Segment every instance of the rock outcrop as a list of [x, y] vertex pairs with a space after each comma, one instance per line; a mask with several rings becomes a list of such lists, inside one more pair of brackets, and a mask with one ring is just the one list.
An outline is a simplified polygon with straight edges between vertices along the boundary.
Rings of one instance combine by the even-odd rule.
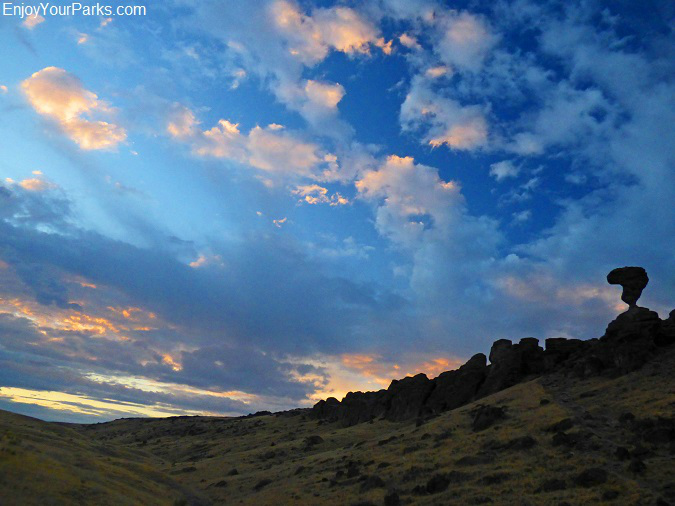
[[620, 284], [623, 288], [622, 299], [630, 308], [610, 323], [601, 338], [588, 340], [553, 338], [546, 339], [545, 349], [540, 346], [538, 339], [527, 337], [514, 344], [509, 340], [501, 339], [493, 343], [489, 356], [490, 365], [483, 353], [475, 355], [457, 370], [448, 371], [431, 380], [424, 374], [393, 381], [387, 389], [374, 392], [349, 392], [341, 402], [333, 397], [318, 402], [312, 409], [312, 417], [328, 421], [336, 421], [348, 426], [380, 418], [396, 421], [427, 417], [456, 408], [540, 375], [556, 372], [582, 377], [604, 374], [615, 376], [627, 373], [637, 369], [658, 352], [658, 348], [675, 344], [675, 309], [671, 312], [668, 319], [662, 321], [656, 312], [637, 306], [637, 301], [648, 282], [647, 274], [642, 267], [623, 267], [610, 272], [607, 279], [610, 284]]
[[484, 382], [488, 372], [487, 359], [485, 355], [481, 353], [475, 355], [465, 364], [456, 370], [444, 372], [432, 381], [435, 385], [424, 405], [422, 414], [434, 414], [457, 408], [469, 402], [473, 399]]

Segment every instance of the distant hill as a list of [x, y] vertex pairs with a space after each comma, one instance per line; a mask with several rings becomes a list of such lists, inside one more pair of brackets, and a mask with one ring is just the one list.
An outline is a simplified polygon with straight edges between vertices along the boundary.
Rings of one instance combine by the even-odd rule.
[[612, 322], [602, 338], [585, 341], [548, 341], [544, 351], [534, 339], [515, 344], [498, 340], [490, 354], [491, 365], [478, 355], [462, 368], [430, 380], [422, 376], [395, 381], [386, 391], [350, 394], [343, 400], [323, 401], [313, 408], [238, 418], [180, 417], [161, 419], [125, 419], [103, 424], [84, 425], [49, 423], [0, 410], [0, 505], [114, 505], [135, 504], [198, 505], [225, 504], [446, 505], [499, 504], [576, 506], [590, 504], [675, 505], [675, 310], [666, 321], [636, 304], [635, 271], [628, 271], [628, 279], [618, 275], [631, 308]]

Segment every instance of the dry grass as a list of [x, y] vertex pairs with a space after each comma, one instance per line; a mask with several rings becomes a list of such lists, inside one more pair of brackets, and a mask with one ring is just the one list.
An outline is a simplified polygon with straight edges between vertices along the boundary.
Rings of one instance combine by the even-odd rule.
[[[639, 418], [672, 417], [675, 406], [675, 383], [672, 377], [675, 355], [673, 350], [636, 373], [615, 379], [599, 378], [581, 381], [555, 376], [522, 384], [423, 423], [393, 423], [380, 420], [347, 428], [320, 423], [305, 416], [268, 416], [244, 419], [206, 418], [201, 417], [155, 420], [124, 420], [93, 426], [67, 426], [44, 423], [4, 412], [0, 413], [0, 494], [4, 504], [309, 504], [314, 505], [366, 503], [381, 505], [388, 490], [397, 490], [403, 504], [519, 504], [523, 505], [590, 504], [653, 504], [670, 493], [675, 469], [669, 447], [656, 447], [643, 459], [647, 469], [636, 475], [614, 456], [618, 445], [634, 450], [634, 437], [618, 417], [629, 411]], [[471, 430], [472, 411], [479, 403], [506, 407], [507, 418], [482, 432]], [[577, 447], [554, 446], [548, 427], [564, 418], [574, 419], [574, 426], [566, 433], [585, 435]], [[595, 467], [608, 471], [608, 481], [588, 488], [576, 486], [574, 480], [583, 470]], [[418, 493], [435, 474], [450, 475], [451, 482], [446, 490], [434, 494]], [[528, 449], [504, 449], [506, 442], [525, 436], [533, 437], [538, 444]], [[556, 479], [564, 481], [564, 490], [540, 491], [543, 482]], [[320, 436], [323, 442], [307, 446], [306, 437]]]

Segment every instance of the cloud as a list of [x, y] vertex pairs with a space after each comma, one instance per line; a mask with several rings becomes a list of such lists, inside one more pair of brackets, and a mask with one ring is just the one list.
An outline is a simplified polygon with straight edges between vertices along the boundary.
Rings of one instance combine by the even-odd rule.
[[251, 165], [268, 172], [290, 172], [304, 176], [311, 176], [314, 169], [322, 163], [322, 159], [319, 154], [319, 148], [314, 144], [303, 142], [289, 134], [260, 127], [256, 127], [250, 131], [247, 146], [250, 154], [248, 160]]
[[[549, 91], [542, 94], [543, 105], [535, 115], [526, 117], [527, 129], [515, 135], [511, 149], [516, 153], [524, 155], [539, 154], [552, 147], [581, 147], [590, 139], [599, 139], [605, 137], [618, 121], [618, 112], [599, 88], [578, 89], [568, 81], [563, 80], [551, 87]], [[519, 127], [523, 130], [524, 123]]]
[[33, 30], [37, 26], [45, 21], [44, 17], [38, 14], [34, 14], [36, 15], [27, 16], [22, 23], [23, 27], [29, 30]]
[[167, 131], [172, 137], [180, 139], [186, 139], [195, 135], [200, 124], [191, 110], [178, 104], [174, 104], [167, 127]]
[[329, 235], [322, 238], [325, 240], [321, 242], [308, 242], [307, 245], [309, 254], [313, 256], [318, 256], [330, 259], [337, 259], [349, 257], [353, 257], [363, 259], [368, 259], [371, 253], [377, 249], [373, 246], [359, 244], [352, 236], [347, 237], [340, 241], [335, 237]]
[[322, 168], [327, 170], [336, 160], [334, 156], [324, 152], [316, 144], [306, 141], [287, 131], [281, 125], [271, 124], [264, 128], [257, 126], [251, 129], [246, 135], [239, 130], [239, 125], [221, 119], [216, 126], [208, 130], [201, 130], [200, 125], [192, 112], [183, 106], [176, 106], [175, 111], [168, 123], [167, 130], [170, 136], [190, 145], [193, 153], [198, 156], [228, 159], [247, 165], [271, 175], [320, 178]]
[[337, 104], [341, 101], [345, 93], [344, 88], [339, 84], [334, 84], [318, 82], [319, 81], [308, 80], [305, 86], [305, 90], [308, 99], [311, 103], [329, 110], [337, 108]]
[[443, 65], [431, 67], [425, 71], [425, 76], [434, 79], [444, 76], [449, 75], [452, 73], [451, 69]]
[[27, 191], [34, 192], [41, 192], [58, 188], [59, 186], [45, 179], [41, 171], [32, 171], [35, 177], [27, 178], [17, 182], [10, 178], [6, 178], [6, 183], [11, 186], [17, 185]]
[[23, 188], [30, 191], [44, 191], [50, 189], [55, 188], [54, 184], [40, 178], [28, 178], [17, 183]]
[[244, 159], [245, 155], [245, 139], [241, 134], [238, 128], [239, 124], [234, 124], [226, 120], [220, 119], [216, 126], [197, 134], [198, 143], [193, 146], [193, 151], [200, 156], [208, 156], [218, 158], [228, 158], [238, 160]]
[[508, 160], [504, 160], [490, 165], [490, 170], [489, 172], [490, 176], [494, 177], [497, 181], [501, 181], [508, 178], [512, 178], [517, 177], [520, 171], [520, 168], [514, 165], [512, 161]]
[[440, 146], [444, 144], [453, 149], [462, 150], [472, 150], [486, 145], [488, 137], [488, 127], [481, 108], [477, 106], [463, 106], [455, 100], [445, 97], [434, 91], [426, 80], [418, 76], [413, 79], [411, 87], [401, 107], [400, 118], [404, 131], [421, 130], [426, 131], [423, 138], [425, 142], [434, 147]]
[[[212, 244], [209, 254], [222, 258], [223, 268], [192, 268], [167, 245], [154, 249], [138, 247], [78, 228], [71, 223], [69, 207], [56, 197], [12, 188], [8, 197], [0, 197], [0, 249], [3, 261], [10, 265], [9, 272], [17, 272], [20, 277], [17, 281], [26, 293], [53, 308], [82, 311], [88, 309], [71, 306], [74, 299], [92, 305], [92, 298], [115, 295], [119, 302], [105, 304], [112, 307], [138, 307], [154, 314], [167, 325], [155, 333], [143, 332], [143, 341], [156, 338], [163, 344], [164, 352], [172, 354], [168, 346], [184, 342], [195, 348], [207, 345], [244, 343], [280, 355], [291, 352], [331, 351], [361, 339], [352, 329], [360, 327], [377, 313], [388, 311], [387, 291], [373, 292], [368, 284], [355, 283], [339, 275], [331, 274], [306, 254], [304, 245], [295, 243], [291, 236], [253, 234], [246, 239], [224, 244]], [[82, 288], [79, 283], [65, 284], [64, 277], [84, 277], [96, 290]], [[23, 218], [16, 222], [7, 221], [18, 208]], [[267, 273], [265, 282], [261, 284], [259, 276], [262, 268]], [[75, 298], [71, 294], [74, 289], [81, 290]], [[42, 206], [30, 205], [36, 201], [42, 202]]]
[[457, 14], [451, 11], [449, 13], [442, 15], [436, 23], [441, 35], [434, 47], [435, 51], [444, 62], [454, 68], [461, 70], [478, 71], [490, 49], [495, 45], [497, 38], [491, 31], [484, 20], [479, 17], [464, 11]]
[[85, 150], [113, 149], [127, 138], [125, 129], [113, 123], [94, 119], [94, 117], [110, 117], [115, 112], [103, 101], [99, 100], [96, 94], [84, 88], [78, 78], [58, 67], [46, 67], [22, 82], [21, 87], [32, 107], [40, 114], [54, 121], [59, 129]]
[[318, 8], [306, 12], [295, 2], [282, 0], [239, 6], [237, 12], [225, 11], [217, 2], [205, 1], [195, 7], [193, 16], [184, 20], [189, 29], [207, 33], [222, 42], [226, 48], [227, 66], [241, 70], [261, 80], [282, 104], [303, 116], [314, 130], [324, 135], [349, 139], [353, 134], [351, 127], [337, 117], [336, 104], [346, 91], [339, 83], [326, 83], [305, 77], [305, 69], [313, 68], [325, 60], [331, 52], [340, 52], [352, 57], [367, 57], [375, 47], [384, 54], [390, 54], [392, 50], [391, 42], [383, 39], [377, 26], [359, 11], [345, 6]]
[[413, 158], [391, 155], [378, 169], [365, 172], [355, 185], [362, 198], [377, 203], [376, 218], [376, 227], [380, 233], [402, 246], [415, 247], [424, 234], [443, 234], [452, 221], [456, 207], [463, 202], [457, 183], [440, 180], [436, 169], [419, 164], [415, 164]]
[[531, 219], [532, 215], [532, 214], [531, 210], [524, 210], [522, 211], [513, 213], [513, 221], [516, 223], [522, 223], [527, 221]]
[[297, 5], [291, 2], [283, 0], [278, 0], [271, 4], [270, 11], [278, 30], [284, 37], [289, 47], [289, 52], [306, 64], [312, 65], [324, 59], [331, 49], [349, 54], [368, 54], [370, 50], [370, 45], [378, 43], [379, 34], [377, 28], [367, 21], [351, 8], [345, 7], [322, 8], [316, 9], [309, 15], [302, 13]]
[[301, 185], [292, 190], [292, 193], [301, 197], [300, 202], [305, 202], [312, 205], [321, 204], [328, 204], [331, 206], [345, 205], [349, 203], [348, 199], [344, 197], [339, 193], [335, 193], [331, 195], [328, 194], [328, 189], [316, 184], [312, 184], [310, 185]]
[[196, 269], [208, 267], [214, 265], [221, 267], [225, 267], [221, 255], [208, 255], [200, 254], [197, 259], [189, 263], [189, 266]]

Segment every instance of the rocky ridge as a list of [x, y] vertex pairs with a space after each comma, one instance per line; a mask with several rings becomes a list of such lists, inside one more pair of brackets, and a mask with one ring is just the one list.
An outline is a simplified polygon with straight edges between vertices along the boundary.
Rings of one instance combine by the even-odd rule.
[[341, 402], [333, 397], [318, 402], [311, 410], [311, 415], [318, 419], [350, 426], [380, 418], [392, 421], [401, 421], [417, 418], [421, 420], [457, 408], [525, 381], [554, 372], [560, 372], [582, 378], [600, 375], [619, 376], [640, 368], [661, 348], [675, 344], [675, 309], [666, 320], [661, 320], [656, 312], [637, 306], [637, 301], [648, 282], [647, 272], [642, 267], [625, 267], [612, 270], [607, 277], [609, 284], [620, 284], [623, 288], [622, 299], [630, 308], [610, 323], [602, 337], [588, 340], [557, 338], [545, 339], [545, 349], [539, 345], [539, 340], [531, 337], [521, 339], [517, 344], [503, 338], [493, 343], [488, 357], [481, 353], [475, 355], [458, 369], [445, 372], [431, 380], [423, 373], [391, 382], [389, 388], [374, 392], [349, 392]]

